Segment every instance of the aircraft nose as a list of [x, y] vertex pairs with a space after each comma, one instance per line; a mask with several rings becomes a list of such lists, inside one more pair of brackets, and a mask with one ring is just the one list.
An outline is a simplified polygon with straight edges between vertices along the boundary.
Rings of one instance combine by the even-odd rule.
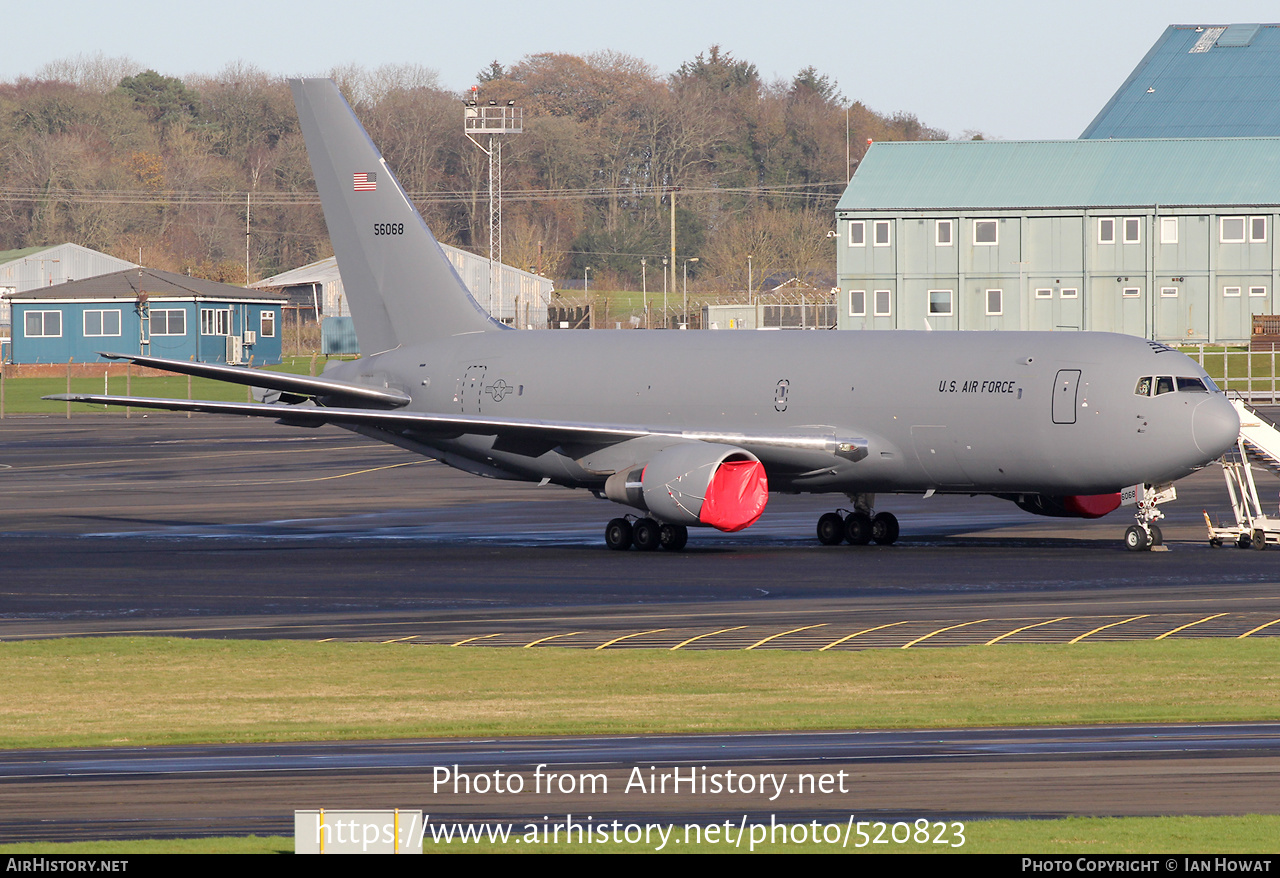
[[1219, 457], [1237, 442], [1240, 429], [1239, 417], [1235, 409], [1225, 395], [1216, 394], [1198, 404], [1193, 413], [1193, 438], [1200, 451], [1212, 458]]

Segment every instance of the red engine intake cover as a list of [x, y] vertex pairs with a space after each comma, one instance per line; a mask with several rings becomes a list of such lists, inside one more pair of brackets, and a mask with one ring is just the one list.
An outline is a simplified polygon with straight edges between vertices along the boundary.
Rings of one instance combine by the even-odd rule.
[[766, 474], [762, 463], [756, 460], [725, 461], [718, 466], [709, 483], [704, 501], [699, 512], [699, 520], [705, 524], [727, 532], [736, 532], [751, 526], [763, 514], [768, 498], [768, 487]]

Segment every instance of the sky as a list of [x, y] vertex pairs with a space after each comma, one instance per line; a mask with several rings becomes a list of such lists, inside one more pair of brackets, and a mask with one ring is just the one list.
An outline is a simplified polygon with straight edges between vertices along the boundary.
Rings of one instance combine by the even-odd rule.
[[1072, 139], [1080, 134], [1168, 25], [1280, 21], [1274, 0], [1039, 0], [905, 0], [794, 5], [753, 0], [647, 0], [629, 3], [606, 0], [547, 0], [543, 2], [444, 3], [437, 0], [386, 0], [370, 5], [323, 0], [292, 2], [221, 0], [203, 4], [178, 4], [170, 0], [124, 0], [116, 3], [52, 0], [38, 5], [29, 1], [5, 12], [6, 48], [0, 56], [0, 82], [35, 76], [43, 64], [79, 55], [127, 56], [168, 76], [215, 75], [231, 64], [244, 63], [281, 75], [321, 75], [345, 65], [419, 64], [438, 71], [440, 86], [462, 92], [493, 59], [507, 66], [530, 54], [614, 51], [641, 58], [665, 76], [713, 45], [757, 66], [764, 80], [789, 79], [809, 65], [836, 81], [845, 97], [883, 113], [907, 112], [957, 138], [970, 131], [1005, 139]]

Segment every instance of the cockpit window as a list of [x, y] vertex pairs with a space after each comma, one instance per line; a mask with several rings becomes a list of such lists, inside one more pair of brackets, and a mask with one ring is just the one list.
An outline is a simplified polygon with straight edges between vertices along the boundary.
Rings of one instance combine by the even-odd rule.
[[1135, 390], [1135, 395], [1143, 396], [1145, 397], [1150, 395], [1152, 381], [1152, 377], [1143, 377], [1138, 380]]
[[1171, 376], [1157, 376], [1155, 379], [1155, 395], [1160, 395], [1165, 393], [1174, 392], [1175, 389], [1174, 380]]
[[1177, 383], [1178, 391], [1183, 392], [1208, 392], [1207, 388], [1201, 379], [1194, 377], [1177, 377]]

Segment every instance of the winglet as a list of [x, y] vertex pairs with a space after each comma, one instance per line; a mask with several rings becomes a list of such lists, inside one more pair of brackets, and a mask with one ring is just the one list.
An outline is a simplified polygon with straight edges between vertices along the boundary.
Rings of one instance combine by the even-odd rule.
[[361, 348], [366, 356], [408, 344], [468, 332], [502, 329], [475, 301], [334, 83], [326, 79], [290, 80], [304, 138]]

